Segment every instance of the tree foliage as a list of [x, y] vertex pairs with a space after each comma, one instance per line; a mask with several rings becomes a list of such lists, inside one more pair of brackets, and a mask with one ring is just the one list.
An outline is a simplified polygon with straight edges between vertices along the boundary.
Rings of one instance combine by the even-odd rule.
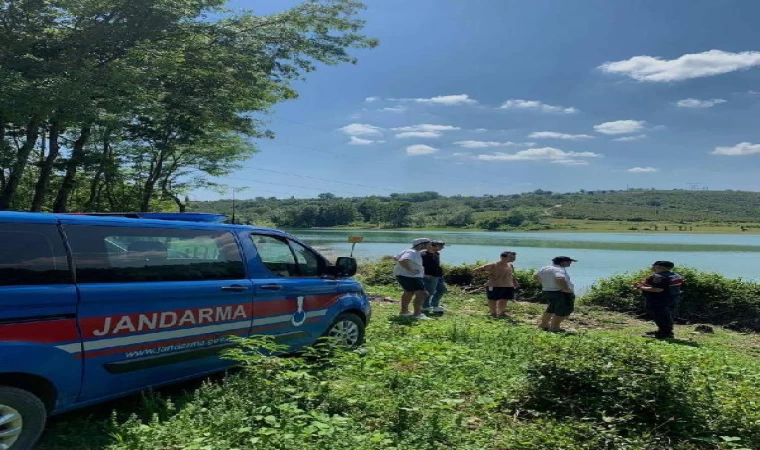
[[193, 189], [210, 185], [209, 178], [227, 174], [256, 151], [252, 140], [274, 137], [260, 117], [277, 103], [298, 97], [292, 84], [322, 64], [356, 63], [349, 49], [374, 47], [376, 42], [359, 33], [365, 23], [356, 16], [364, 6], [355, 0], [312, 0], [268, 17], [224, 10], [224, 0], [9, 0], [0, 2], [0, 94], [0, 209], [19, 209], [64, 211], [75, 209], [110, 211], [185, 208], [184, 196]]
[[[544, 191], [520, 194], [473, 197], [457, 196], [445, 197], [433, 192], [394, 194], [387, 196], [356, 197], [341, 199], [332, 194], [320, 194], [318, 199], [281, 199], [260, 197], [243, 202], [237, 211], [247, 222], [297, 228], [317, 226], [324, 221], [313, 216], [311, 220], [290, 220], [297, 212], [309, 207], [319, 209], [328, 203], [343, 201], [351, 204], [355, 214], [345, 214], [336, 224], [387, 227], [410, 227], [430, 228], [447, 227], [474, 228], [490, 230], [537, 230], [550, 228], [554, 219], [610, 220], [637, 225], [641, 222], [650, 224], [654, 230], [668, 231], [667, 225], [659, 226], [657, 222], [683, 224], [670, 226], [672, 231], [690, 231], [693, 223], [704, 222], [729, 223], [746, 230], [755, 227], [754, 223], [760, 221], [760, 193], [735, 191], [691, 191], [677, 190], [663, 191], [630, 190], [626, 191], [587, 191], [561, 194]], [[213, 202], [198, 202], [190, 206], [192, 210], [231, 214], [231, 203], [227, 199]]]

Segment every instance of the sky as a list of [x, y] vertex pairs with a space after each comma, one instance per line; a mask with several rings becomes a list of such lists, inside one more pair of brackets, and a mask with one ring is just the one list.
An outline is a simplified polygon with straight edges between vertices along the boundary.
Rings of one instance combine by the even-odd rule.
[[[760, 190], [760, 29], [755, 20], [760, 14], [760, 2], [737, 0], [618, 0], [366, 0], [364, 33], [381, 41], [377, 49], [354, 51], [358, 65], [323, 66], [295, 86], [300, 98], [277, 105], [266, 119], [277, 138], [255, 142], [260, 151], [230, 176], [215, 180], [229, 186], [224, 192], [196, 191], [190, 197], [195, 200], [236, 197], [308, 198], [327, 191], [342, 196], [387, 195], [394, 192], [436, 191], [445, 195], [512, 194], [540, 189], [558, 192], [626, 188]], [[232, 0], [229, 7], [252, 10], [261, 15], [274, 13], [299, 3], [291, 0]]]

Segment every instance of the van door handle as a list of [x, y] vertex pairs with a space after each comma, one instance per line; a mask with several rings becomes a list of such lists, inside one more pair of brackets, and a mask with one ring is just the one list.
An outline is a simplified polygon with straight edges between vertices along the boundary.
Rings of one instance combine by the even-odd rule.
[[266, 285], [261, 285], [260, 288], [264, 290], [280, 290], [284, 287], [282, 285], [276, 284], [264, 284]]
[[232, 285], [230, 286], [225, 286], [221, 287], [221, 290], [227, 292], [243, 292], [248, 290], [248, 287], [240, 285]]

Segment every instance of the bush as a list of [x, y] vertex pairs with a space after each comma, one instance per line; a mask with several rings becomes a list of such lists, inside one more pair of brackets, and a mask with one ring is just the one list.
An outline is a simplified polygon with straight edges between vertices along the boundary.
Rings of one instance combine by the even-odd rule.
[[[731, 329], [760, 331], [760, 284], [736, 279], [730, 279], [717, 274], [684, 267], [675, 270], [684, 277], [683, 298], [676, 309], [677, 320], [683, 323], [707, 323], [725, 326]], [[632, 284], [651, 275], [650, 271], [641, 271], [636, 273], [617, 275], [597, 281], [583, 298], [585, 304], [598, 305], [614, 311], [637, 314], [646, 313], [644, 297]]]
[[[392, 256], [384, 256], [380, 260], [360, 264], [359, 273], [360, 280], [368, 285], [385, 286], [393, 286], [397, 284], [392, 272], [395, 262]], [[483, 273], [475, 274], [474, 269], [484, 263], [479, 262], [472, 264], [450, 265], [443, 264], [444, 274], [444, 280], [449, 286], [468, 287], [474, 287], [485, 286], [488, 277]], [[533, 279], [535, 271], [530, 269], [518, 269], [515, 276], [520, 284], [520, 300], [535, 301], [540, 297], [541, 286]]]
[[[727, 355], [720, 351], [699, 353], [683, 351], [675, 347], [665, 348], [642, 342], [596, 336], [578, 338], [537, 341], [536, 350], [527, 368], [525, 396], [519, 408], [526, 409], [538, 417], [548, 417], [564, 422], [576, 420], [601, 425], [606, 424], [607, 431], [619, 436], [641, 436], [654, 429], [663, 439], [714, 444], [736, 441], [744, 444], [717, 448], [760, 448], [760, 409], [752, 405], [751, 399], [760, 387], [756, 362], [737, 360], [736, 355]], [[672, 448], [667, 446], [653, 448]]]
[[358, 277], [362, 283], [365, 283], [369, 285], [392, 285], [396, 283], [393, 273], [393, 268], [395, 264], [395, 259], [391, 256], [385, 256], [376, 261], [363, 263], [359, 263]]
[[668, 364], [650, 345], [629, 342], [622, 346], [618, 340], [602, 339], [587, 339], [570, 343], [566, 340], [558, 342], [542, 342], [528, 368], [528, 382], [530, 387], [524, 407], [560, 418], [585, 418], [601, 422], [613, 419], [617, 427], [632, 428], [660, 426], [672, 417], [678, 417], [681, 422], [690, 423], [693, 415], [688, 395], [683, 386], [673, 384], [673, 380], [682, 379], [671, 374], [678, 366]]

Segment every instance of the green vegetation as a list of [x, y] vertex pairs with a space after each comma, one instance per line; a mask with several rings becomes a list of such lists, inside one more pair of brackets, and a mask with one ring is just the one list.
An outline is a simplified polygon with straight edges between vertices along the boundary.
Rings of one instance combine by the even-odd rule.
[[[435, 192], [392, 194], [388, 197], [338, 198], [328, 192], [315, 199], [280, 199], [260, 197], [236, 202], [236, 216], [241, 222], [288, 228], [333, 227], [380, 228], [470, 229], [499, 230], [628, 231], [685, 232], [760, 232], [760, 193], [735, 191], [633, 190], [623, 191], [585, 191], [559, 194], [540, 190], [524, 194], [471, 197], [458, 196], [444, 197]], [[188, 207], [193, 210], [232, 214], [232, 200], [220, 200], [212, 202], [195, 202]]]
[[[677, 272], [685, 278], [683, 301], [677, 307], [677, 318], [688, 323], [705, 323], [721, 325], [734, 329], [760, 331], [760, 284], [734, 279], [729, 279], [715, 273], [710, 273], [687, 268], [678, 268]], [[638, 273], [618, 275], [598, 281], [584, 297], [584, 303], [601, 306], [611, 310], [639, 314], [646, 312], [639, 292], [633, 287], [633, 283], [649, 276], [651, 272], [643, 271]]]
[[226, 0], [63, 0], [59, 1], [15, 0], [0, 3], [0, 146], [0, 210], [65, 211], [136, 211], [185, 209], [185, 196], [194, 189], [213, 186], [208, 177], [226, 175], [254, 153], [253, 139], [274, 137], [259, 118], [270, 111], [275, 104], [298, 97], [292, 85], [321, 64], [355, 63], [349, 49], [373, 47], [377, 42], [360, 34], [364, 22], [356, 17], [364, 5], [354, 0], [312, 0], [269, 16], [257, 16], [250, 12], [225, 9]]
[[[531, 303], [513, 303], [508, 307], [513, 321], [487, 320], [484, 298], [463, 295], [455, 288], [445, 301], [451, 312], [434, 321], [414, 322], [397, 318], [398, 303], [375, 302], [366, 348], [324, 358], [315, 353], [299, 358], [271, 358], [254, 352], [240, 357], [245, 363], [242, 370], [182, 395], [149, 394], [142, 404], [122, 402], [111, 419], [106, 412], [85, 420], [89, 412], [59, 419], [46, 433], [41, 450], [77, 448], [81, 450], [230, 449], [388, 449], [498, 449], [553, 450], [748, 449], [760, 447], [760, 338], [717, 328], [714, 334], [691, 333], [691, 327], [677, 326], [676, 334], [683, 339], [670, 342], [650, 341], [637, 336], [652, 326], [621, 314], [582, 305], [567, 324], [579, 332], [574, 335], [556, 335], [538, 331], [534, 325], [543, 305]], [[394, 286], [368, 286], [370, 292], [399, 298]]]

